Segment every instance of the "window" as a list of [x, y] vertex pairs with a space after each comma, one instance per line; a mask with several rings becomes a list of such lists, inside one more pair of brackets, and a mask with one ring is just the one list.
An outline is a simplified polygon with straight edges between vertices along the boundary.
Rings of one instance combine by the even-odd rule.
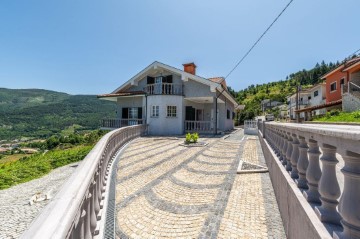
[[129, 108], [129, 118], [132, 119], [137, 119], [138, 117], [138, 108]]
[[319, 93], [318, 90], [316, 91], [314, 91], [314, 97], [317, 97]]
[[330, 91], [336, 91], [337, 87], [336, 86], [336, 82], [333, 82], [330, 86]]
[[308, 96], [308, 100], [311, 100], [311, 96]]
[[131, 108], [122, 108], [122, 119], [142, 119], [142, 107], [133, 107]]
[[167, 117], [176, 117], [177, 115], [177, 107], [175, 106], [167, 106]]
[[344, 85], [344, 79], [343, 77], [340, 81], [340, 85]]
[[227, 110], [227, 119], [230, 119], [230, 110]]
[[232, 119], [235, 119], [235, 112], [232, 112]]
[[152, 106], [151, 109], [151, 117], [159, 117], [159, 106]]

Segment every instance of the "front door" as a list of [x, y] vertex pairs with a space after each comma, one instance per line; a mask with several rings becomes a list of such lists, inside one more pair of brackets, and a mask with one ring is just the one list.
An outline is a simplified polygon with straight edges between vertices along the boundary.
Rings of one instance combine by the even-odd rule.
[[[214, 111], [215, 113], [214, 109], [211, 109], [211, 129], [214, 129], [215, 118]], [[217, 128], [219, 128], [219, 109], [217, 109]]]
[[187, 121], [195, 121], [195, 108], [194, 108], [191, 106], [186, 106], [185, 119]]

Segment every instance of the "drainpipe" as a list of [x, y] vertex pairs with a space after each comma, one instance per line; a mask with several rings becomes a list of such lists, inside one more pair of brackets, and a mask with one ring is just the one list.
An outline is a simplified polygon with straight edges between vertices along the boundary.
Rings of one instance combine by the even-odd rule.
[[217, 135], [217, 96], [215, 99], [215, 115], [214, 113], [215, 117], [215, 126], [214, 124], [215, 130], [215, 135]]

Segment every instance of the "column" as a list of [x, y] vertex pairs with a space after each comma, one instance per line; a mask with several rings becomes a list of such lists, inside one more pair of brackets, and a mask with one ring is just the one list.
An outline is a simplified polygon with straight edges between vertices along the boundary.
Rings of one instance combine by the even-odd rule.
[[285, 167], [287, 164], [286, 156], [287, 150], [287, 136], [285, 131], [282, 132], [283, 139], [282, 154], [282, 163]]
[[304, 196], [307, 200], [308, 201], [314, 203], [320, 203], [320, 195], [318, 189], [318, 184], [321, 177], [321, 171], [319, 163], [319, 157], [320, 153], [317, 141], [313, 140], [310, 139], [308, 143], [309, 147], [308, 153], [309, 155], [309, 164], [306, 173], [306, 178], [308, 182], [308, 185], [309, 189], [303, 192]]
[[299, 177], [298, 175], [297, 164], [299, 156], [299, 142], [296, 134], [292, 134], [291, 136], [293, 140], [292, 141], [292, 152], [290, 160], [291, 162], [291, 177], [295, 179]]
[[336, 158], [336, 147], [330, 146], [332, 145], [322, 144], [321, 148], [324, 153], [320, 159], [322, 163], [322, 175], [319, 182], [319, 190], [320, 194], [321, 206], [315, 207], [315, 211], [317, 215], [322, 222], [325, 222], [340, 225], [340, 215], [337, 211], [336, 208], [338, 204], [338, 199], [340, 196], [340, 189], [336, 175], [336, 164], [339, 162]]
[[295, 182], [296, 182], [298, 187], [302, 189], [308, 189], [307, 181], [306, 177], [306, 173], [308, 166], [309, 162], [308, 161], [308, 154], [307, 156], [308, 147], [304, 137], [300, 136], [299, 137], [299, 147], [298, 145], [299, 152], [299, 156], [297, 164], [298, 173], [299, 177]]
[[341, 223], [344, 229], [343, 232], [334, 232], [334, 238], [337, 239], [360, 238], [360, 198], [360, 154], [355, 153], [353, 152], [347, 151], [343, 157], [345, 164], [341, 171], [344, 175], [344, 189], [338, 207], [340, 214], [342, 218]]
[[293, 142], [291, 135], [291, 133], [289, 132], [285, 133], [287, 134], [287, 144], [286, 159], [287, 163], [286, 164], [286, 169], [287, 171], [291, 171], [292, 170], [291, 166], [291, 162], [290, 159], [291, 161], [292, 149], [292, 140]]

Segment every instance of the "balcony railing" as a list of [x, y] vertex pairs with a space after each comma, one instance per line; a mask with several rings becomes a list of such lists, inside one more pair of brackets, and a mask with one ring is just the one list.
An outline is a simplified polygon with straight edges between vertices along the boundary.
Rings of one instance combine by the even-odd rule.
[[152, 95], [183, 95], [183, 86], [182, 84], [164, 83], [161, 83], [157, 84], [150, 84], [145, 87], [144, 90], [147, 94]]
[[342, 93], [348, 93], [353, 95], [359, 98], [360, 98], [360, 86], [359, 86], [356, 84], [352, 82], [348, 82], [348, 84], [344, 84], [340, 86], [342, 86]]
[[[344, 231], [339, 231], [335, 230], [333, 238], [360, 238], [360, 192], [359, 188], [360, 182], [360, 127], [354, 126], [329, 126], [292, 124], [266, 123], [259, 122], [259, 128], [266, 139], [283, 165], [295, 182], [305, 198], [312, 205], [320, 205], [314, 207], [315, 212], [321, 222], [342, 227]], [[341, 155], [345, 163], [341, 170], [344, 177], [342, 193], [339, 185], [342, 185], [342, 181], [337, 179], [336, 169], [339, 164], [338, 155]]]
[[[112, 131], [104, 136], [100, 140], [91, 151], [83, 160], [77, 169], [63, 186], [58, 193], [46, 207], [35, 221], [31, 224], [29, 228], [22, 236], [22, 238], [44, 238], [61, 239], [65, 238], [80, 239], [85, 239], [92, 238], [99, 233], [103, 233], [98, 230], [101, 218], [104, 214], [102, 208], [104, 204], [105, 195], [107, 195], [106, 186], [109, 182], [110, 173], [109, 168], [113, 158], [121, 147], [131, 140], [146, 133], [146, 125], [139, 125], [137, 126], [131, 126]], [[114, 233], [112, 238], [116, 238]]]
[[136, 125], [140, 125], [144, 123], [144, 120], [142, 119], [102, 119], [101, 124], [101, 128], [110, 129], [114, 129], [123, 127]]
[[211, 121], [186, 121], [185, 120], [184, 125], [185, 132], [212, 132]]

